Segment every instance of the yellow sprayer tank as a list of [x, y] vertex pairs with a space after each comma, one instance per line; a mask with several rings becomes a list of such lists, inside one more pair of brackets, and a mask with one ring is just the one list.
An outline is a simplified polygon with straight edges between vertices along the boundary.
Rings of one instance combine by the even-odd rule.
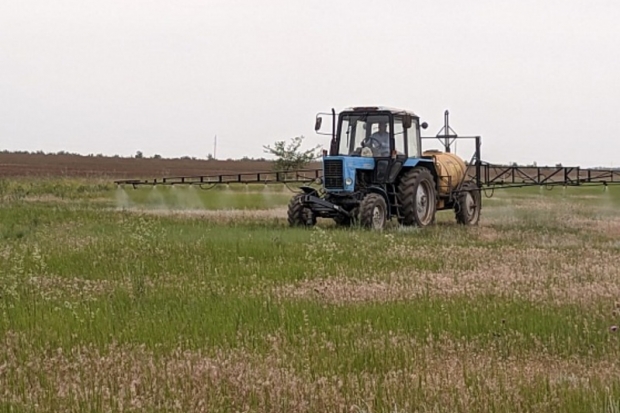
[[438, 188], [440, 194], [446, 194], [457, 187], [464, 179], [466, 175], [467, 167], [464, 161], [455, 154], [442, 152], [437, 150], [428, 150], [423, 153], [423, 156], [433, 158], [437, 172], [439, 176], [439, 181]]

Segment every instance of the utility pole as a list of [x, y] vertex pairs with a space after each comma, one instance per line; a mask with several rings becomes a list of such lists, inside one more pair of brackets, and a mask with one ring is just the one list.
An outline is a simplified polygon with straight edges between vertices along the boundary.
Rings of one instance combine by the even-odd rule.
[[218, 158], [216, 157], [217, 143], [217, 135], [215, 135], [214, 140], [214, 145], [213, 156], [214, 160]]

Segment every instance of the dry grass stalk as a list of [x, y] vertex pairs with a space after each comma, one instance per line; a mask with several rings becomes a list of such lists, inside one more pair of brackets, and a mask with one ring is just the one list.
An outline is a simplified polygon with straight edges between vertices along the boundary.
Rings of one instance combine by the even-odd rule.
[[[530, 388], [542, 385], [549, 387], [549, 406], [539, 406], [540, 411], [563, 401], [555, 398], [559, 392], [571, 389], [601, 391], [604, 383], [614, 379], [619, 366], [617, 359], [602, 360], [592, 363], [577, 359], [562, 359], [542, 354], [525, 354], [521, 357], [503, 358], [490, 349], [477, 348], [475, 343], [431, 342], [423, 344], [398, 336], [376, 343], [360, 341], [360, 347], [374, 346], [378, 354], [396, 347], [410, 351], [410, 362], [398, 369], [379, 372], [371, 370], [338, 374], [322, 373], [300, 363], [297, 355], [281, 351], [288, 345], [282, 337], [272, 337], [272, 349], [262, 356], [247, 350], [216, 350], [211, 354], [179, 348], [155, 353], [142, 346], [112, 344], [103, 350], [91, 345], [43, 352], [36, 349], [21, 336], [10, 332], [4, 336], [0, 353], [0, 394], [5, 402], [34, 411], [78, 411], [95, 409], [105, 411], [141, 411], [155, 409], [170, 411], [205, 411], [224, 410], [270, 412], [350, 411], [357, 405], [381, 398], [386, 405], [396, 404], [405, 410], [423, 406], [447, 409], [487, 407], [503, 403], [527, 406]], [[329, 343], [314, 340], [298, 351], [308, 354]]]

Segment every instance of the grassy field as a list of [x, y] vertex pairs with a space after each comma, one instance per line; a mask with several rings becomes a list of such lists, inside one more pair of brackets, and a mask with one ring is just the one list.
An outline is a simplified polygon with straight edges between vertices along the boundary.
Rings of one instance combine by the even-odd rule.
[[357, 412], [620, 412], [620, 309], [620, 188], [575, 188], [499, 190], [484, 202], [481, 224], [471, 228], [456, 226], [452, 212], [439, 212], [437, 226], [421, 230], [391, 227], [382, 233], [336, 227], [326, 220], [311, 230], [287, 228], [285, 204], [293, 193], [282, 187], [225, 187], [207, 191], [183, 188], [122, 190], [103, 180], [49, 179], [0, 181], [0, 405], [2, 411]]

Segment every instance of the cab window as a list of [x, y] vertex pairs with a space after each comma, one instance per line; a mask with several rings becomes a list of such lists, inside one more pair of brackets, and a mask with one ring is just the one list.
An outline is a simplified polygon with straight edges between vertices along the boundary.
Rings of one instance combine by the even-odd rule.
[[406, 154], [405, 147], [405, 142], [407, 135], [407, 130], [403, 126], [403, 121], [402, 117], [394, 117], [394, 148], [397, 152], [398, 155], [402, 155]]
[[407, 131], [408, 157], [419, 157], [420, 155], [418, 143], [420, 142], [418, 136], [419, 130], [417, 126], [417, 121], [416, 123], [415, 119], [411, 126]]

